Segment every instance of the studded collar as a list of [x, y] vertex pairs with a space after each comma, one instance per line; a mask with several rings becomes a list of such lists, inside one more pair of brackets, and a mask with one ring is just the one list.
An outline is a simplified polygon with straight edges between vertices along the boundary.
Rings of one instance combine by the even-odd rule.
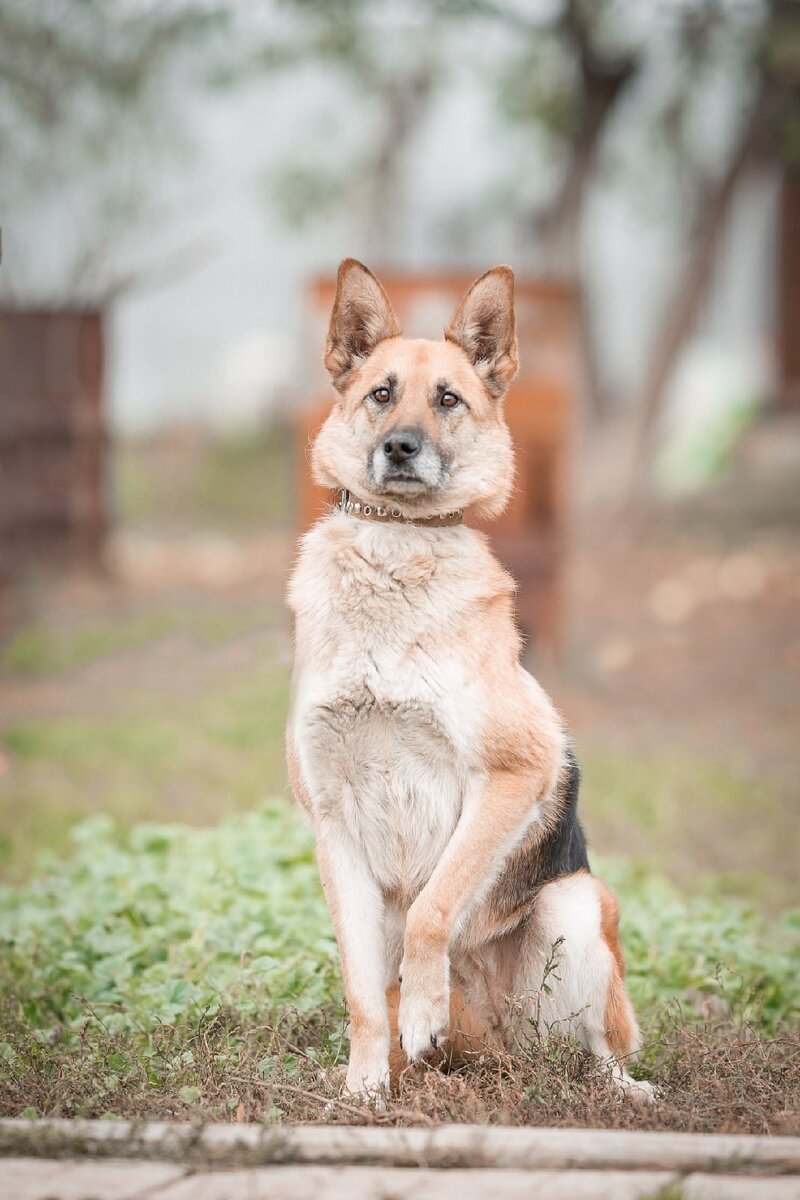
[[346, 489], [341, 489], [338, 493], [335, 506], [338, 511], [361, 520], [387, 523], [412, 524], [423, 528], [456, 526], [463, 522], [464, 513], [463, 509], [440, 513], [425, 517], [413, 517], [404, 515], [399, 507], [378, 505], [358, 500]]

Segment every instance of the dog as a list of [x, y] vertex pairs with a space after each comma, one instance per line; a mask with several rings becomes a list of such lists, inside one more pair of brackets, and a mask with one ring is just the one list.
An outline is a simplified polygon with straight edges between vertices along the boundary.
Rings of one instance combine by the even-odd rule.
[[474, 281], [440, 340], [405, 339], [380, 281], [359, 261], [341, 263], [324, 356], [336, 400], [312, 447], [315, 481], [339, 494], [336, 506], [303, 537], [288, 591], [296, 642], [286, 749], [291, 789], [314, 829], [320, 876], [337, 939], [350, 1023], [347, 1090], [378, 1099], [390, 1086], [390, 1062], [415, 1063], [443, 1046], [512, 1045], [533, 1031], [569, 1033], [608, 1064], [611, 1077], [626, 1095], [649, 1100], [651, 1085], [632, 1079], [625, 1066], [640, 1045], [637, 1022], [625, 985], [616, 898], [590, 871], [584, 835], [577, 813], [579, 773], [561, 718], [543, 689], [522, 666], [514, 610], [515, 583], [493, 556], [485, 537], [461, 520], [466, 512], [488, 519], [502, 512], [513, 488], [513, 451], [501, 401], [518, 368], [513, 271], [500, 265]]

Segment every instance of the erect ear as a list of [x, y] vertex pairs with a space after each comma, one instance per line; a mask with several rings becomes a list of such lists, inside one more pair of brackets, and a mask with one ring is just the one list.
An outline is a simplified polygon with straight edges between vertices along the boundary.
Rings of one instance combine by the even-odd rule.
[[336, 294], [323, 359], [336, 387], [341, 390], [353, 368], [368, 357], [379, 342], [387, 338], [400, 335], [400, 327], [384, 290], [374, 275], [362, 264], [356, 260], [349, 258], [343, 260], [338, 270]]
[[518, 371], [518, 360], [514, 303], [514, 273], [509, 266], [496, 266], [476, 280], [467, 291], [445, 333], [445, 338], [461, 347], [483, 380], [491, 395], [498, 399], [505, 391]]

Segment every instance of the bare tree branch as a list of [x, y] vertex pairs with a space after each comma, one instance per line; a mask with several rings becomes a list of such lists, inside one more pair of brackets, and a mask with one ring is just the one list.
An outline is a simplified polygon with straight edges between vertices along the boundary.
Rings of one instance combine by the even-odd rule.
[[741, 182], [752, 165], [774, 139], [781, 114], [785, 111], [788, 97], [784, 89], [766, 80], [762, 85], [722, 175], [705, 197], [697, 230], [683, 271], [668, 305], [657, 343], [651, 356], [646, 374], [633, 405], [636, 423], [632, 485], [635, 492], [642, 486], [655, 425], [662, 407], [665, 390], [680, 351], [696, 322], [711, 279], [721, 236], [735, 195]]

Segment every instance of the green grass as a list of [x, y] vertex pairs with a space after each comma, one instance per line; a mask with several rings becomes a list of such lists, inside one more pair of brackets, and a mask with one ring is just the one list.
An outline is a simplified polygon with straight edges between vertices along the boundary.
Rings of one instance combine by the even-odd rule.
[[[97, 817], [76, 827], [71, 857], [42, 861], [29, 884], [0, 891], [0, 1013], [6, 1036], [0, 1047], [0, 1108], [92, 1115], [124, 1115], [144, 1111], [229, 1116], [239, 1103], [240, 1084], [257, 1093], [272, 1081], [279, 1094], [321, 1086], [319, 1072], [344, 1059], [343, 1014], [336, 948], [317, 877], [311, 835], [289, 804], [277, 799], [208, 830], [161, 824], [144, 824], [123, 835], [107, 817]], [[713, 999], [731, 1031], [748, 1025], [763, 1039], [797, 1022], [800, 988], [796, 913], [767, 929], [752, 908], [728, 899], [685, 898], [671, 883], [631, 864], [607, 862], [601, 871], [621, 896], [630, 988], [649, 1043], [640, 1069], [658, 1074], [662, 1045], [679, 1009], [684, 1027], [703, 1029], [704, 1014]]]
[[795, 780], [761, 768], [757, 771], [731, 756], [727, 759], [691, 752], [682, 746], [665, 746], [650, 750], [614, 749], [592, 745], [579, 747], [582, 775], [581, 806], [591, 843], [606, 851], [618, 846], [655, 869], [664, 871], [687, 888], [746, 897], [773, 911], [798, 902], [796, 848], [793, 839], [785, 834], [793, 820]]
[[[64, 848], [71, 825], [91, 814], [105, 811], [125, 828], [140, 820], [169, 819], [203, 824], [256, 805], [264, 795], [284, 791], [283, 730], [288, 694], [288, 670], [268, 660], [275, 653], [265, 645], [264, 658], [234, 676], [215, 676], [198, 689], [134, 694], [105, 712], [59, 716], [39, 716], [0, 728], [0, 748], [9, 756], [11, 767], [0, 779], [0, 878], [24, 879], [40, 848]], [[754, 777], [733, 764], [671, 748], [645, 752], [586, 747], [580, 749], [583, 776], [581, 805], [592, 847], [603, 854], [622, 850], [691, 891], [745, 897], [772, 913], [797, 902], [794, 844], [784, 833], [792, 818], [792, 796], [783, 782], [764, 774]], [[207, 642], [255, 619], [253, 612], [221, 614], [212, 608], [195, 617], [204, 627]], [[62, 651], [41, 661], [53, 676], [59, 663], [76, 662], [78, 651], [65, 634]], [[150, 633], [172, 622], [178, 610], [167, 610], [145, 625]], [[102, 621], [92, 634], [94, 647], [106, 636]]]
[[[17, 720], [0, 730], [0, 875], [7, 883], [0, 895], [0, 1113], [326, 1120], [445, 1120], [628, 1125], [644, 1121], [610, 1102], [607, 1083], [575, 1048], [534, 1049], [504, 1064], [409, 1080], [382, 1118], [341, 1098], [336, 1067], [346, 1056], [345, 1016], [336, 950], [316, 873], [311, 838], [288, 801], [263, 797], [285, 795], [282, 743], [289, 675], [265, 640], [262, 659], [233, 674], [210, 657], [189, 684], [157, 690], [165, 671], [192, 668], [194, 651], [166, 664], [156, 655], [139, 691], [124, 685], [78, 686], [76, 712]], [[593, 866], [620, 894], [629, 983], [648, 1043], [640, 1065], [674, 1098], [646, 1120], [653, 1127], [790, 1132], [799, 1055], [787, 1036], [798, 1020], [798, 916], [785, 905], [793, 884], [792, 799], [780, 781], [670, 747], [644, 753], [583, 746], [583, 810], [594, 850]], [[22, 632], [4, 651], [18, 675], [48, 676], [47, 688], [71, 688], [73, 668], [124, 652], [134, 655], [167, 634], [187, 628], [199, 643], [222, 642], [249, 627], [252, 611], [228, 611], [209, 606], [191, 617], [174, 605], [55, 630]], [[602, 855], [621, 847], [629, 857], [616, 861]]]
[[[336, 998], [339, 986], [333, 939], [316, 874], [312, 836], [288, 801], [274, 800], [254, 812], [229, 818], [213, 829], [192, 829], [182, 825], [141, 824], [124, 836], [107, 816], [98, 816], [75, 827], [71, 858], [46, 857], [29, 884], [0, 892], [0, 930], [10, 975], [26, 982], [29, 1018], [46, 1032], [53, 1022], [77, 1030], [89, 1003], [107, 1010], [107, 1024], [134, 1030], [165, 1021], [193, 1020], [224, 1007], [247, 1013], [258, 1006], [274, 1012], [289, 1004], [308, 1009]], [[741, 1020], [756, 1020], [768, 1032], [800, 1015], [800, 957], [796, 935], [800, 913], [790, 913], [769, 934], [753, 908], [730, 899], [686, 898], [669, 882], [631, 863], [605, 861], [599, 871], [620, 895], [624, 914], [623, 937], [630, 956], [629, 985], [652, 1033], [669, 1003], [677, 1000], [691, 1009], [693, 996], [722, 998]]]
[[204, 646], [222, 644], [232, 638], [263, 626], [276, 618], [275, 606], [238, 608], [230, 604], [179, 604], [168, 602], [129, 612], [120, 611], [108, 616], [93, 616], [90, 620], [70, 626], [51, 627], [44, 623], [33, 622], [24, 626], [0, 645], [0, 672], [19, 677], [37, 677], [61, 675], [113, 655], [142, 649], [165, 637], [182, 633]]
[[47, 1032], [55, 1026], [78, 1030], [89, 1005], [100, 1008], [108, 1028], [152, 1029], [155, 1023], [197, 1019], [201, 1013], [232, 1007], [239, 1013], [291, 1003], [310, 1008], [329, 1000], [335, 982], [334, 945], [318, 884], [310, 836], [286, 802], [274, 802], [253, 813], [231, 818], [212, 829], [191, 829], [182, 825], [141, 824], [124, 837], [104, 815], [88, 820], [73, 830], [73, 856], [65, 861], [50, 857], [27, 886], [0, 892], [0, 932], [6, 952], [4, 966], [26, 993], [25, 1012], [34, 1027]]
[[91, 813], [106, 813], [126, 828], [142, 819], [174, 819], [193, 823], [214, 822], [234, 811], [254, 807], [261, 798], [284, 788], [283, 725], [288, 693], [288, 675], [286, 669], [266, 663], [251, 668], [245, 677], [219, 681], [198, 695], [147, 695], [125, 703], [124, 711], [106, 715], [38, 717], [11, 725], [0, 734], [0, 744], [10, 759], [10, 767], [0, 779], [0, 877], [24, 879], [40, 849], [64, 847], [71, 826]]

